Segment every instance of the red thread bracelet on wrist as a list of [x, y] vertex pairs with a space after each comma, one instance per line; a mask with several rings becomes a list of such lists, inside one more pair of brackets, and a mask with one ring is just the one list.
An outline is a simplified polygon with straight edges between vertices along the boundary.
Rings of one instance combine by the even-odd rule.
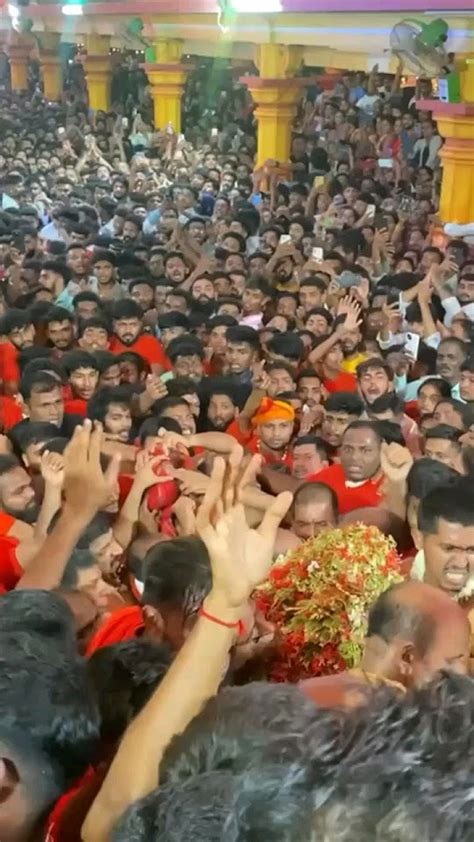
[[199, 611], [199, 616], [201, 616], [208, 620], [226, 628], [236, 628], [238, 631], [239, 637], [243, 637], [245, 633], [245, 628], [244, 624], [242, 620], [235, 622], [227, 622], [218, 618], [213, 615], [209, 614], [202, 606]]

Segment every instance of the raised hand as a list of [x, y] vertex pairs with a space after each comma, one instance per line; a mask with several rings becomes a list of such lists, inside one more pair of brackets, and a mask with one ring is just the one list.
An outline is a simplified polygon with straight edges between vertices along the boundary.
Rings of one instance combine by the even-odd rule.
[[40, 467], [41, 473], [46, 485], [47, 484], [51, 487], [61, 489], [64, 483], [65, 474], [64, 469], [64, 458], [62, 454], [46, 451], [42, 454]]
[[155, 402], [167, 396], [168, 392], [166, 385], [161, 379], [159, 375], [153, 374], [149, 374], [146, 379], [145, 384], [145, 390], [150, 399]]
[[88, 520], [92, 519], [99, 509], [103, 508], [108, 502], [118, 479], [120, 457], [116, 454], [112, 456], [107, 470], [103, 472], [100, 459], [102, 442], [104, 437], [102, 425], [96, 422], [93, 428], [91, 420], [86, 419], [82, 425], [76, 428], [73, 435], [64, 452], [64, 469], [65, 473], [64, 484], [65, 509], [69, 509], [73, 513]]
[[247, 524], [244, 508], [241, 499], [241, 490], [254, 475], [260, 458], [254, 456], [243, 473], [239, 471], [244, 451], [240, 447], [230, 456], [227, 468], [223, 459], [216, 457], [210, 483], [196, 517], [196, 531], [208, 548], [213, 578], [213, 593], [222, 603], [230, 608], [240, 608], [248, 599], [257, 585], [264, 581], [271, 567], [277, 530], [292, 501], [292, 495], [288, 492], [279, 495], [267, 510], [259, 527], [252, 530]]
[[414, 462], [413, 456], [407, 448], [395, 443], [388, 444], [384, 441], [381, 448], [381, 466], [383, 474], [389, 482], [397, 483], [401, 483], [406, 481], [408, 474]]

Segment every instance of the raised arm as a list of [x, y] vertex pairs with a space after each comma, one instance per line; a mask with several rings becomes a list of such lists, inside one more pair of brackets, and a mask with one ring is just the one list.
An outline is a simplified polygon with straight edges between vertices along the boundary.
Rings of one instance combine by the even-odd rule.
[[241, 482], [237, 479], [238, 464], [242, 457], [242, 449], [227, 468], [221, 457], [215, 460], [211, 482], [197, 517], [197, 531], [208, 549], [212, 571], [212, 590], [205, 600], [196, 625], [172, 664], [167, 674], [145, 707], [128, 728], [100, 792], [89, 813], [82, 829], [82, 842], [106, 842], [117, 820], [130, 804], [152, 791], [158, 784], [158, 769], [166, 747], [174, 736], [182, 732], [208, 699], [216, 693], [227, 665], [229, 652], [239, 633], [242, 619], [247, 613], [247, 601], [256, 586], [265, 579], [271, 566], [278, 527], [291, 502], [291, 495], [285, 494], [275, 499], [257, 530], [247, 527], [243, 505], [239, 502], [240, 488], [245, 481], [245, 471]]

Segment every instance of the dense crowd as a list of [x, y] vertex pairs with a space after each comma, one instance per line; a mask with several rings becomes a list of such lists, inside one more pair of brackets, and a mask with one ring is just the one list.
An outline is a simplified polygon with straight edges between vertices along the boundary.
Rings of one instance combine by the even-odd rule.
[[[92, 114], [77, 97], [56, 105], [34, 95], [1, 94], [0, 147], [0, 837], [3, 842], [186, 842], [304, 842], [467, 842], [474, 839], [474, 687], [469, 672], [474, 630], [474, 256], [469, 241], [439, 222], [442, 140], [427, 112], [416, 111], [416, 98], [374, 68], [370, 74], [345, 74], [329, 92], [313, 88], [297, 110], [289, 165], [273, 161], [255, 169], [256, 132], [252, 106], [245, 88], [224, 88], [204, 117], [196, 108], [206, 100], [202, 84], [193, 77], [185, 104], [185, 134], [152, 128], [149, 107]], [[432, 85], [421, 80], [416, 95], [429, 97]]]

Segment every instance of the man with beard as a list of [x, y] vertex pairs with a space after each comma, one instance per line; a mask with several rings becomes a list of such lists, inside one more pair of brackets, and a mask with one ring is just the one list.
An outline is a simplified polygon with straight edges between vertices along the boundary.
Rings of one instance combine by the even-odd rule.
[[230, 386], [216, 384], [211, 390], [209, 396], [209, 401], [207, 409], [207, 418], [210, 430], [222, 432], [226, 431], [228, 427], [237, 417], [239, 410], [234, 393]]
[[359, 325], [355, 327], [345, 331], [341, 339], [341, 345], [344, 359], [341, 364], [341, 368], [344, 372], [352, 374], [356, 373], [358, 366], [364, 362], [367, 358], [367, 354], [362, 353], [361, 350], [363, 336]]
[[169, 362], [166, 357], [162, 344], [153, 336], [143, 333], [143, 314], [142, 309], [136, 301], [127, 299], [116, 302], [112, 310], [113, 328], [114, 334], [111, 341], [110, 350], [115, 354], [120, 354], [126, 351], [131, 351], [139, 355], [148, 362], [153, 373], [160, 374], [164, 371], [170, 369]]
[[216, 294], [213, 282], [210, 277], [205, 275], [196, 278], [191, 287], [191, 293], [193, 300], [193, 309], [205, 314], [209, 317], [213, 315], [215, 308]]
[[41, 471], [45, 483], [42, 507], [36, 500], [31, 478], [21, 463], [13, 455], [4, 454], [0, 456], [0, 594], [13, 589], [24, 573], [24, 569], [37, 551], [46, 533], [52, 518], [60, 508], [62, 477], [61, 473], [62, 459], [58, 454], [50, 454], [42, 459]]

